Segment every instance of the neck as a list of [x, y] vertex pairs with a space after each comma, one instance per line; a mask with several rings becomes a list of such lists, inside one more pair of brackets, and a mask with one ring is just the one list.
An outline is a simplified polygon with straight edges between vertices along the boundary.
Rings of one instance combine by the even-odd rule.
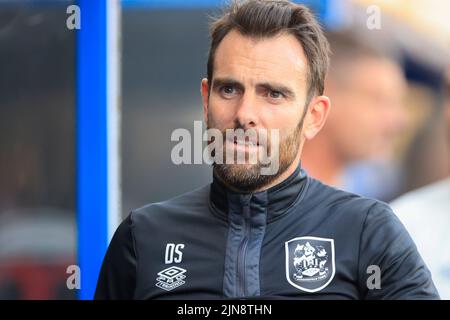
[[345, 162], [339, 157], [338, 153], [333, 151], [333, 146], [329, 145], [329, 141], [319, 136], [317, 136], [312, 143], [306, 144], [302, 155], [302, 165], [309, 175], [323, 182], [323, 183], [336, 186], [340, 184], [339, 178], [345, 166]]
[[252, 210], [263, 211], [266, 216], [266, 221], [271, 221], [282, 214], [299, 198], [300, 194], [306, 190], [307, 182], [308, 181], [306, 173], [301, 169], [300, 162], [291, 175], [276, 185], [274, 185], [268, 189], [257, 192], [243, 192], [235, 192], [220, 180], [217, 175], [214, 175], [210, 188], [210, 200], [212, 211], [227, 220], [231, 211], [240, 212], [244, 203], [251, 204]]

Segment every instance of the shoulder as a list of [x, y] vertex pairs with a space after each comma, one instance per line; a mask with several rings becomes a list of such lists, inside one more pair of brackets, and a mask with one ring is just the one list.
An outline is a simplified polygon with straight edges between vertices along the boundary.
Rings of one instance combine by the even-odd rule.
[[145, 220], [147, 221], [152, 220], [161, 222], [178, 217], [179, 215], [190, 216], [198, 214], [203, 214], [208, 207], [209, 201], [209, 196], [210, 186], [209, 184], [194, 190], [164, 201], [148, 204], [136, 209], [132, 210], [131, 214], [130, 214], [133, 224]]
[[394, 217], [390, 206], [386, 203], [376, 199], [369, 198], [331, 186], [325, 184], [313, 178], [309, 177], [308, 196], [308, 201], [311, 206], [323, 206], [328, 208], [333, 212], [335, 211], [344, 213], [361, 219], [361, 218], [366, 219], [370, 215], [374, 217]]

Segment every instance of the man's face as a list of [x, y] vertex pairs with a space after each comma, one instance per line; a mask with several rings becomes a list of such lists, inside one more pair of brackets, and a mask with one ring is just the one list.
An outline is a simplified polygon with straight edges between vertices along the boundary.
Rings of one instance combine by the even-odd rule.
[[335, 152], [346, 161], [352, 161], [387, 156], [391, 154], [395, 139], [404, 128], [406, 121], [406, 115], [403, 103], [403, 99], [405, 92], [405, 82], [404, 77], [399, 67], [388, 60], [375, 58], [364, 58], [356, 61], [351, 65], [342, 79], [331, 78], [327, 83], [327, 94], [333, 99], [334, 109], [330, 113], [329, 118], [324, 130], [332, 141], [331, 145], [335, 148]]
[[[209, 128], [214, 128], [223, 132], [227, 129], [279, 130], [279, 152], [278, 156], [279, 170], [275, 175], [260, 175], [261, 164], [214, 164], [215, 172], [225, 182], [242, 190], [256, 190], [268, 184], [285, 171], [290, 165], [298, 163], [303, 141], [301, 121], [305, 110], [307, 87], [307, 61], [302, 48], [297, 39], [293, 35], [281, 34], [271, 38], [257, 39], [246, 37], [235, 31], [231, 31], [224, 38], [217, 48], [215, 55], [213, 77], [211, 84], [203, 79], [202, 86], [205, 119]], [[267, 132], [267, 145], [260, 144], [256, 146], [241, 144], [224, 139], [224, 147], [247, 153], [258, 152], [259, 148], [268, 148], [269, 152], [276, 152], [271, 143], [271, 134]]]

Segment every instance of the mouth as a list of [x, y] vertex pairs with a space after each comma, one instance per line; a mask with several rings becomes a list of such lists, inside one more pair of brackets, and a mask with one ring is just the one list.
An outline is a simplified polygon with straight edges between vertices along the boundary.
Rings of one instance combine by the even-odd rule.
[[233, 140], [234, 145], [249, 147], [256, 147], [260, 146], [258, 141], [253, 141], [245, 139], [244, 140], [240, 139], [237, 138], [239, 137], [234, 137], [234, 142]]
[[232, 148], [238, 152], [251, 153], [256, 153], [258, 152], [261, 145], [256, 141], [250, 141], [246, 139], [245, 140], [234, 137], [234, 139], [232, 140], [226, 140], [228, 145], [229, 145], [229, 148]]

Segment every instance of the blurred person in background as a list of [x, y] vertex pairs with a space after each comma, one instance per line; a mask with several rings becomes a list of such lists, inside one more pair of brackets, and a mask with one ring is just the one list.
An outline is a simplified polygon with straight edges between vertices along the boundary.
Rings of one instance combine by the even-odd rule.
[[446, 118], [447, 128], [446, 134], [448, 143], [448, 150], [441, 150], [442, 156], [447, 158], [448, 164], [448, 174], [447, 178], [420, 188], [405, 194], [392, 202], [391, 204], [394, 211], [405, 225], [415, 242], [424, 259], [431, 271], [435, 284], [443, 299], [450, 299], [450, 252], [449, 248], [450, 240], [450, 194], [450, 159], [449, 155], [450, 145], [450, 70], [449, 70], [444, 88], [444, 107], [441, 115]]
[[405, 136], [404, 144], [400, 149], [399, 155], [402, 165], [402, 185], [397, 194], [390, 201], [406, 193], [446, 178], [448, 174], [448, 158], [444, 153], [448, 151], [447, 122], [443, 112], [443, 104], [441, 91], [438, 84], [434, 90], [423, 85], [414, 84], [410, 89], [408, 99], [408, 112], [411, 120], [411, 124], [408, 128], [409, 132]]
[[[385, 191], [389, 185], [395, 185], [395, 174], [384, 167], [384, 163], [389, 163], [392, 156], [395, 140], [405, 127], [406, 117], [403, 101], [406, 90], [406, 81], [401, 67], [387, 52], [359, 38], [350, 32], [335, 32], [328, 35], [332, 52], [330, 70], [326, 80], [326, 94], [331, 98], [333, 105], [327, 123], [314, 140], [305, 144], [303, 159], [303, 165], [310, 175], [328, 184], [356, 193], [374, 197], [381, 194], [372, 189], [377, 187], [377, 182], [370, 186], [370, 171], [375, 170], [377, 177], [384, 179], [383, 187]], [[359, 161], [367, 164], [352, 172], [345, 172], [348, 166]]]

